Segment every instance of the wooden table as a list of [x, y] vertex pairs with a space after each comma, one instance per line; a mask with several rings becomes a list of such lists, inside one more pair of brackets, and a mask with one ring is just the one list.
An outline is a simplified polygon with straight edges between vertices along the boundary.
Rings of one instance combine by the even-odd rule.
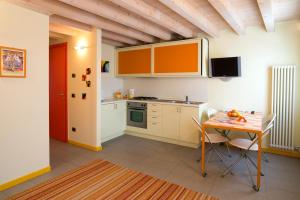
[[237, 118], [229, 118], [225, 112], [219, 112], [216, 114], [210, 119], [202, 124], [202, 157], [201, 164], [202, 176], [206, 177], [205, 166], [205, 129], [210, 128], [214, 128], [226, 130], [231, 130], [235, 131], [253, 133], [257, 134], [258, 138], [258, 144], [257, 167], [257, 179], [256, 188], [253, 188], [258, 191], [260, 187], [261, 164], [261, 153], [262, 131], [263, 133], [262, 126], [262, 121], [263, 117], [262, 113], [257, 113], [253, 114], [249, 113], [242, 113], [243, 115], [247, 120], [247, 122], [240, 122], [235, 119]]

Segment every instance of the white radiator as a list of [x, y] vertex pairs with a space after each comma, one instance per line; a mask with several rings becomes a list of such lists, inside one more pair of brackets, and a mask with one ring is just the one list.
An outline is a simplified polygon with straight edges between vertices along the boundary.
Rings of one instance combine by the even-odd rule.
[[276, 148], [292, 150], [294, 149], [293, 141], [294, 133], [294, 126], [295, 104], [295, 66], [273, 66], [272, 69], [272, 112], [276, 114], [276, 119], [271, 135], [271, 142], [270, 146]]

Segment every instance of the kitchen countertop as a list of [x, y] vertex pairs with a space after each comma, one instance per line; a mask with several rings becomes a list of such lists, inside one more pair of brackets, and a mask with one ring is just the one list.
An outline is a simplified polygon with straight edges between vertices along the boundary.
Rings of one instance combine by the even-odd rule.
[[125, 99], [118, 99], [110, 98], [112, 99], [107, 99], [101, 100], [102, 104], [103, 105], [107, 104], [112, 103], [123, 101], [139, 102], [152, 103], [168, 104], [177, 105], [185, 106], [198, 107], [204, 104], [206, 104], [206, 102], [201, 102], [191, 101], [187, 102], [180, 100], [169, 100], [165, 99], [147, 100], [143, 100]]
[[121, 99], [112, 98], [108, 99], [105, 99], [101, 100], [101, 104], [104, 105], [106, 104], [118, 102], [127, 101], [127, 99]]

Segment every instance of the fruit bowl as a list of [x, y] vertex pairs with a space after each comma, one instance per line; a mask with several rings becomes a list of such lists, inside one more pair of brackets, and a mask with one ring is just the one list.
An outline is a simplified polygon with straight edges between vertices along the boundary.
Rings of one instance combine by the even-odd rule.
[[244, 116], [237, 111], [238, 110], [233, 109], [233, 110], [227, 112], [227, 116], [231, 119], [236, 119], [238, 121], [247, 122], [247, 121]]
[[234, 109], [232, 110], [227, 112], [227, 116], [230, 118], [236, 118], [242, 115], [237, 111]]

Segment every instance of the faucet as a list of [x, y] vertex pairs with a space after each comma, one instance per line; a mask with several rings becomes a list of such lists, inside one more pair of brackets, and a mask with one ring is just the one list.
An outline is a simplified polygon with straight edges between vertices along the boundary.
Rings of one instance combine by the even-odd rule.
[[187, 95], [185, 98], [186, 103], [187, 102], [189, 102], [189, 97]]

